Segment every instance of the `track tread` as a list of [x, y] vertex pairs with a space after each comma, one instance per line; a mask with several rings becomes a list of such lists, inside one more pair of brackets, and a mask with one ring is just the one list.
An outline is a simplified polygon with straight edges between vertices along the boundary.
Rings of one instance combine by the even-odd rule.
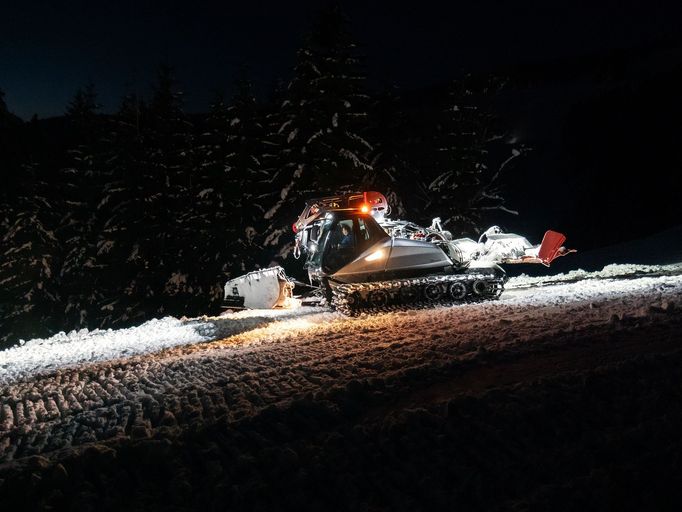
[[[366, 283], [338, 284], [332, 285], [332, 306], [338, 311], [349, 316], [353, 316], [363, 313], [373, 313], [412, 309], [423, 309], [438, 306], [451, 306], [476, 301], [498, 299], [503, 290], [505, 278], [482, 273], [458, 274], [372, 282]], [[456, 300], [451, 298], [448, 293], [448, 286], [455, 282], [463, 282], [467, 289], [467, 295], [462, 299]], [[439, 299], [435, 300], [424, 299], [424, 289], [435, 284], [443, 287], [443, 293]], [[372, 305], [371, 299], [379, 290], [387, 292], [390, 298], [387, 304], [379, 306]], [[400, 291], [409, 287], [416, 288], [418, 301], [405, 303], [406, 295]], [[488, 291], [482, 295], [474, 293], [473, 284], [478, 281], [485, 281], [488, 286]]]

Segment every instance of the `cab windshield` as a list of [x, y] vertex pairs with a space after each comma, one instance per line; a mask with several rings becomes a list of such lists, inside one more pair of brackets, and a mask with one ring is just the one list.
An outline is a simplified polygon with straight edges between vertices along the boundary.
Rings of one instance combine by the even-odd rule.
[[308, 261], [308, 266], [320, 268], [326, 273], [330, 274], [335, 272], [352, 261], [363, 252], [376, 243], [390, 236], [379, 226], [374, 218], [369, 215], [331, 213], [326, 216], [321, 228], [319, 237], [316, 242], [315, 250], [311, 251]]

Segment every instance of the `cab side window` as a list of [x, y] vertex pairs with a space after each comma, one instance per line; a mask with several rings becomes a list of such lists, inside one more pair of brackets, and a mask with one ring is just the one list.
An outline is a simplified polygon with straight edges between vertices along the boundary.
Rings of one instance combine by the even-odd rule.
[[338, 247], [347, 249], [355, 246], [355, 242], [353, 230], [353, 220], [345, 220], [340, 222], [339, 223], [339, 232], [338, 234], [339, 238]]
[[357, 218], [358, 232], [358, 244], [361, 250], [364, 250], [375, 243], [389, 236], [376, 224], [366, 222], [363, 218]]

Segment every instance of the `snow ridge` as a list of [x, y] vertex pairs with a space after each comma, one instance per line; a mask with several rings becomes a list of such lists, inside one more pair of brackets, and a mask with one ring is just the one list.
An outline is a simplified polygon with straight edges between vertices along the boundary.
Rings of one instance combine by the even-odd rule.
[[21, 341], [18, 345], [0, 352], [0, 386], [28, 376], [40, 374], [85, 363], [99, 362], [158, 352], [169, 348], [215, 340], [259, 327], [277, 320], [319, 312], [317, 308], [300, 308], [293, 310], [245, 311], [218, 317], [205, 317], [194, 319], [179, 319], [171, 317], [150, 320], [138, 326], [125, 329], [90, 330], [84, 329], [67, 333], [61, 332], [49, 338]]
[[682, 274], [682, 262], [677, 264], [663, 265], [619, 264], [611, 264], [606, 266], [600, 271], [589, 272], [581, 269], [574, 270], [564, 274], [549, 275], [532, 277], [525, 274], [510, 279], [506, 285], [507, 289], [521, 288], [533, 286], [543, 286], [548, 284], [552, 284], [574, 282], [590, 279], [617, 279], [661, 275], [671, 275]]

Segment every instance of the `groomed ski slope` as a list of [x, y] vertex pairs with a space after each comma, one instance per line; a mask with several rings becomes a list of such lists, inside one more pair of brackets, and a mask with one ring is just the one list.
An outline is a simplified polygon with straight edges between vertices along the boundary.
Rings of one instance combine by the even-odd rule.
[[[277, 329], [292, 329], [301, 324], [300, 319], [305, 318], [304, 325], [326, 323], [332, 318], [338, 321], [344, 317], [316, 307], [301, 307], [289, 310], [253, 310], [226, 314], [220, 317], [185, 319], [169, 317], [151, 320], [139, 326], [126, 329], [63, 332], [46, 339], [23, 340], [16, 346], [0, 352], [0, 385], [44, 373], [88, 363], [107, 361], [158, 352], [166, 349], [217, 340], [272, 324]], [[519, 307], [523, 305], [535, 307], [577, 301], [585, 297], [592, 297], [596, 300], [621, 295], [653, 285], [651, 281], [632, 281], [637, 277], [658, 276], [664, 284], [670, 282], [665, 276], [682, 276], [682, 265], [611, 265], [598, 272], [574, 271], [564, 274], [536, 277], [521, 276], [509, 279], [500, 302], [489, 304], [472, 304], [457, 307], [463, 314], [473, 308], [491, 308], [496, 311], [500, 305]], [[551, 291], [543, 290], [539, 292], [535, 288], [571, 283], [576, 285]], [[418, 315], [428, 318], [430, 311], [420, 311]], [[603, 281], [608, 281], [606, 288]]]
[[598, 272], [576, 271], [556, 276], [512, 278], [499, 301], [361, 316], [353, 319], [319, 308], [272, 311], [246, 311], [213, 318], [153, 320], [131, 329], [60, 334], [47, 339], [30, 340], [0, 353], [0, 466], [33, 454], [63, 456], [65, 450], [90, 442], [177, 435], [195, 423], [209, 424], [219, 418], [230, 422], [253, 416], [270, 407], [281, 407], [304, 396], [318, 396], [370, 382], [399, 383], [415, 373], [426, 383], [458, 365], [469, 366], [484, 357], [512, 358], [520, 354], [545, 353], [568, 347], [575, 341], [588, 340], [608, 333], [677, 322], [682, 301], [682, 266], [611, 265]]

